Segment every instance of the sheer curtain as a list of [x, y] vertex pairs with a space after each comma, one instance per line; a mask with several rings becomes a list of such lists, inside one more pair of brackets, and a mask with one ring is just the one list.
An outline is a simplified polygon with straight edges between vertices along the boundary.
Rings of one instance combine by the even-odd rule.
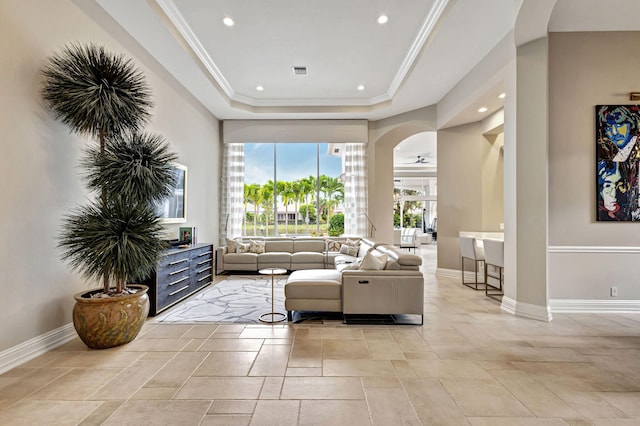
[[361, 143], [346, 143], [344, 159], [344, 207], [345, 211], [344, 218], [344, 231], [346, 235], [361, 236], [372, 236], [373, 229], [367, 214], [367, 181], [368, 172], [366, 150], [366, 145]]
[[225, 144], [224, 151], [222, 177], [221, 215], [220, 232], [220, 244], [226, 245], [225, 238], [233, 238], [241, 236], [242, 230], [244, 187], [244, 144]]

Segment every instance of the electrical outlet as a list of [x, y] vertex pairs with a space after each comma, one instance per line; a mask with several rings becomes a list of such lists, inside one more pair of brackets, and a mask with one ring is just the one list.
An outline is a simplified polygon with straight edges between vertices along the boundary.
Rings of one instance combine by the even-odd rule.
[[613, 297], [617, 297], [618, 295], [618, 291], [617, 287], [610, 287], [610, 296]]

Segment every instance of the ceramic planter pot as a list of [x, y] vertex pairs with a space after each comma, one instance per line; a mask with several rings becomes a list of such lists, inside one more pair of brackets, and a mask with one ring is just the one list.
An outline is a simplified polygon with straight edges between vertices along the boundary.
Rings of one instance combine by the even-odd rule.
[[74, 326], [81, 340], [91, 349], [103, 349], [115, 347], [131, 342], [139, 333], [147, 317], [150, 305], [147, 286], [134, 284], [126, 286], [131, 289], [138, 289], [137, 293], [105, 298], [90, 298], [91, 293], [102, 293], [102, 288], [79, 293], [74, 296], [76, 303], [73, 309], [73, 320]]

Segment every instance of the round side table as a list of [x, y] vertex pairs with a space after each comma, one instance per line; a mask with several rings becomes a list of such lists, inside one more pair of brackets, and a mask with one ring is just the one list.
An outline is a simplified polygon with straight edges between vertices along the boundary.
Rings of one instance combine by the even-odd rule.
[[285, 313], [275, 312], [274, 303], [274, 275], [281, 275], [287, 273], [286, 269], [280, 268], [265, 268], [258, 271], [260, 274], [267, 275], [271, 275], [271, 312], [265, 313], [260, 315], [259, 318], [260, 321], [268, 323], [274, 323], [284, 321], [287, 317]]

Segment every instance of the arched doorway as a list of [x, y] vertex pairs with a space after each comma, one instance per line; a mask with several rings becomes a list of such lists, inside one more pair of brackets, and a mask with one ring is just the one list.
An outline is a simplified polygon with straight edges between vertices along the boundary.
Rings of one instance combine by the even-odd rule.
[[431, 242], [435, 240], [437, 223], [437, 134], [433, 130], [414, 134], [406, 138], [393, 148], [394, 175], [394, 244], [398, 243], [399, 236], [403, 228], [416, 228], [421, 242]]

